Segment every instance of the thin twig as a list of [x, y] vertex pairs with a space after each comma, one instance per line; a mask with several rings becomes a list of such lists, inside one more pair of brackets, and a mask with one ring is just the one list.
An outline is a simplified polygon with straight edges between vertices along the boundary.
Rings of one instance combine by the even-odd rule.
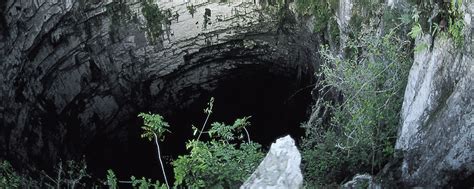
[[155, 132], [154, 134], [153, 132], [155, 141], [157, 148], [158, 156], [159, 160], [162, 170], [166, 184], [168, 189], [171, 187], [169, 185], [168, 182], [164, 168], [163, 163], [161, 159], [160, 148], [158, 142], [158, 138]]
[[197, 140], [199, 140], [201, 135], [203, 132], [209, 118], [211, 113], [208, 113], [205, 121], [198, 136]]
[[250, 138], [249, 133], [245, 127], [243, 127], [243, 128], [247, 135], [248, 143], [252, 142], [250, 140]]

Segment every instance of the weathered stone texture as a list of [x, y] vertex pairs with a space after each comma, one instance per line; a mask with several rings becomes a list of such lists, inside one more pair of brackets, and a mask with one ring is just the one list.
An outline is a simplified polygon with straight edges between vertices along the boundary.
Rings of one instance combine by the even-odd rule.
[[[169, 20], [170, 24], [164, 24], [163, 41], [152, 44], [144, 30], [146, 21], [142, 15], [140, 0], [126, 1], [129, 10], [114, 9], [112, 0], [87, 1], [83, 0], [33, 1], [8, 0], [1, 3], [0, 36], [0, 156], [20, 162], [53, 167], [44, 163], [70, 158], [82, 153], [84, 149], [95, 137], [104, 136], [126, 140], [127, 128], [123, 123], [135, 117], [139, 111], [167, 111], [184, 106], [204, 92], [215, 88], [220, 78], [233, 74], [232, 70], [245, 69], [245, 65], [256, 65], [270, 72], [295, 75], [312, 74], [313, 66], [309, 64], [315, 60], [317, 46], [309, 32], [295, 27], [296, 22], [287, 24], [292, 33], [283, 33], [276, 17], [250, 0], [230, 0], [226, 3], [193, 0], [187, 3], [180, 0], [169, 0], [156, 1], [162, 10], [170, 9], [171, 13], [181, 15], [176, 19]], [[208, 23], [203, 27], [205, 9], [212, 11]], [[192, 3], [197, 10], [193, 17], [185, 7]], [[124, 17], [121, 11], [131, 12], [132, 17]]]
[[300, 167], [301, 160], [301, 156], [296, 146], [294, 140], [289, 136], [287, 136], [276, 140], [276, 142], [272, 144], [270, 150], [264, 159], [260, 164], [255, 171], [240, 188], [243, 189], [284, 189], [289, 188], [296, 189], [302, 187], [303, 179]]
[[[402, 151], [403, 159], [401, 170], [403, 183], [410, 186], [440, 187], [449, 184], [458, 184], [471, 179], [474, 171], [474, 71], [472, 23], [466, 22], [465, 33], [467, 37], [461, 46], [455, 47], [452, 40], [439, 36], [434, 39], [434, 47], [415, 54], [415, 60], [410, 72], [401, 113], [402, 117], [402, 124], [395, 148]], [[464, 7], [466, 12], [465, 21], [470, 20], [474, 11], [474, 2], [464, 2]], [[427, 35], [417, 40], [417, 44], [426, 43], [431, 45], [432, 36]]]

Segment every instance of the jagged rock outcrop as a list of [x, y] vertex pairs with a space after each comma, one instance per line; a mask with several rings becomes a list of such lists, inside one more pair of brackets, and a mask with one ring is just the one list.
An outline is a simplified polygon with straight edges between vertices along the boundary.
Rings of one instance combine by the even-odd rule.
[[451, 39], [439, 36], [434, 38], [428, 34], [421, 38], [415, 43], [435, 44], [432, 49], [428, 48], [415, 54], [415, 60], [411, 69], [405, 93], [401, 117], [402, 124], [395, 148], [402, 152], [403, 160], [401, 170], [401, 180], [406, 186], [440, 187], [448, 185], [455, 186], [472, 185], [474, 169], [474, 62], [473, 56], [474, 45], [473, 41], [472, 20], [474, 9], [474, 1], [464, 1], [465, 21], [465, 41], [460, 47], [455, 47]]
[[[221, 79], [256, 67], [263, 70], [289, 76], [304, 77], [313, 73], [311, 63], [315, 62], [317, 45], [306, 28], [296, 27], [295, 19], [287, 19], [284, 25], [270, 11], [264, 10], [258, 3], [251, 0], [230, 0], [225, 3], [195, 0], [189, 1], [174, 0], [157, 2], [162, 11], [173, 15], [161, 23], [163, 31], [156, 42], [152, 42], [146, 30], [146, 20], [142, 14], [140, 1], [116, 1], [109, 0], [97, 1], [72, 0], [50, 1], [29, 1], [9, 0], [0, 2], [1, 13], [0, 18], [0, 100], [0, 157], [6, 157], [17, 164], [31, 165], [46, 169], [61, 158], [68, 159], [83, 153], [97, 139], [111, 140], [114, 145], [121, 145], [125, 148], [129, 128], [126, 123], [130, 120], [134, 120], [138, 112], [155, 110], [165, 113], [184, 107], [201, 94], [216, 87]], [[191, 15], [187, 7], [192, 4], [196, 12]]]
[[240, 188], [245, 189], [256, 188], [254, 189], [272, 188], [279, 189], [292, 188], [294, 189], [302, 187], [303, 179], [300, 167], [301, 160], [301, 156], [296, 146], [294, 140], [289, 136], [287, 136], [276, 140], [276, 142], [272, 144], [270, 150], [264, 159], [260, 164], [255, 171]]

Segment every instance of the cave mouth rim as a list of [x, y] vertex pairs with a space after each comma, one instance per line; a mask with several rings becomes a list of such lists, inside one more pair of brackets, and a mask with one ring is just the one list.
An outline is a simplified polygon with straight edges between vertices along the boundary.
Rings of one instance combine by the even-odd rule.
[[[283, 91], [283, 89], [276, 88], [283, 86], [284, 89], [293, 88], [293, 92], [298, 91], [298, 87], [302, 88], [314, 84], [314, 74], [303, 74], [298, 76], [298, 72], [297, 68], [280, 75], [279, 69], [276, 71], [270, 66], [255, 65], [261, 68], [259, 69], [249, 69], [255, 66], [246, 66], [243, 68], [230, 70], [236, 72], [230, 77], [221, 78], [216, 87], [209, 91], [210, 94], [200, 94], [201, 102], [201, 106], [194, 104], [198, 104], [195, 99], [193, 103], [182, 109], [194, 109], [196, 119], [188, 119], [199, 127], [204, 118], [205, 114], [201, 111], [207, 106], [203, 105], [209, 101], [207, 97], [212, 96], [216, 98], [216, 102], [226, 98], [218, 97], [221, 95], [211, 95], [214, 92], [223, 90], [219, 88], [230, 82], [239, 82], [240, 86], [236, 88], [244, 88], [242, 91], [248, 93], [248, 90], [244, 89], [245, 85], [257, 79], [251, 76], [260, 76], [263, 74], [269, 76], [271, 81], [275, 78], [285, 81], [283, 84], [276, 82], [272, 82], [277, 84], [270, 90], [276, 91]], [[116, 166], [103, 167], [101, 173], [108, 169], [113, 169], [116, 173], [118, 177], [126, 178], [131, 175], [140, 176], [145, 176], [149, 178], [160, 180], [162, 179], [161, 172], [155, 171], [160, 169], [159, 168], [156, 157], [156, 150], [155, 146], [147, 141], [143, 142], [139, 136], [141, 130], [139, 126], [141, 126], [140, 120], [135, 116], [130, 116], [130, 120], [134, 120], [136, 121], [133, 127], [128, 126], [127, 132], [128, 140], [135, 140], [142, 144], [147, 144], [147, 147], [141, 146], [138, 147], [146, 149], [142, 150], [142, 154], [148, 154], [148, 161], [138, 161], [150, 165], [148, 167], [153, 167], [156, 169], [150, 173], [141, 174], [136, 172], [142, 172], [133, 170], [127, 171], [119, 171], [123, 173], [118, 173]], [[170, 125], [171, 132], [176, 132], [176, 130], [187, 130], [188, 134], [179, 145], [184, 147], [186, 142], [192, 139], [192, 135], [191, 124], [173, 124], [169, 117], [180, 117], [179, 112], [174, 115], [163, 115], [165, 119]], [[306, 102], [307, 102], [303, 108], [305, 113], [300, 121], [291, 127], [290, 128], [301, 130], [300, 123], [306, 121], [308, 118], [313, 100], [310, 93], [311, 88], [307, 88], [308, 92], [297, 92], [300, 93], [306, 93]], [[268, 142], [263, 143], [255, 140], [259, 135], [256, 132], [250, 131], [252, 140], [262, 145], [264, 151], [267, 151], [275, 140], [282, 136], [291, 135], [296, 141], [305, 134], [303, 133], [295, 135], [288, 133], [280, 134], [281, 136], [275, 136]], [[161, 153], [162, 155], [171, 157], [171, 160], [175, 160], [178, 156], [188, 154], [190, 151], [185, 150], [180, 153], [168, 153], [167, 148], [175, 148], [170, 146], [166, 143], [171, 143], [170, 137], [166, 137], [165, 141], [160, 142]], [[240, 116], [230, 116], [234, 113], [224, 112], [222, 114], [229, 114], [231, 121], [225, 121], [212, 119], [213, 115], [205, 128], [209, 128], [209, 125], [214, 122], [223, 122], [227, 124], [232, 124], [235, 119], [240, 118]], [[137, 114], [141, 112], [154, 112], [160, 114], [159, 111], [144, 108], [134, 111], [133, 113]], [[174, 172], [169, 160], [167, 165], [167, 174], [169, 178]], [[257, 128], [258, 123], [251, 119], [251, 128]], [[245, 115], [248, 116], [252, 116], [252, 119], [259, 119], [255, 114]], [[240, 78], [248, 78], [247, 82], [242, 83]], [[90, 162], [95, 160], [88, 159], [86, 163], [90, 164]], [[260, 86], [265, 86], [263, 81]], [[128, 149], [124, 150], [129, 152], [132, 150]], [[261, 90], [268, 90], [266, 87]], [[134, 148], [132, 145], [127, 148]], [[215, 105], [217, 109], [220, 106]], [[240, 94], [232, 94], [237, 96]], [[98, 176], [105, 176], [102, 174]], [[90, 149], [85, 150], [89, 151]]]

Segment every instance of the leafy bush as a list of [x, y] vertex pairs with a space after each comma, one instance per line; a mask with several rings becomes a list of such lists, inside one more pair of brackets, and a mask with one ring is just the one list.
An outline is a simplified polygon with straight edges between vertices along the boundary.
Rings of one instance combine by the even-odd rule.
[[15, 188], [19, 188], [20, 186], [21, 181], [21, 177], [14, 171], [12, 167], [8, 161], [0, 161], [0, 188], [6, 188], [4, 189]]
[[[251, 174], [258, 165], [263, 156], [260, 145], [256, 143], [251, 142], [245, 127], [250, 125], [247, 117], [241, 119], [237, 119], [232, 126], [221, 123], [213, 123], [211, 128], [207, 133], [212, 140], [208, 141], [190, 140], [186, 145], [187, 149], [191, 151], [189, 155], [180, 156], [173, 163], [176, 181], [175, 186], [185, 185], [192, 188], [207, 188], [211, 187], [236, 188]], [[247, 138], [247, 143], [234, 144], [234, 141], [244, 139], [242, 131], [245, 131]]]
[[[422, 35], [424, 31], [429, 31], [430, 34], [434, 36], [437, 34], [444, 37], [449, 36], [453, 39], [454, 43], [457, 47], [460, 47], [464, 41], [464, 33], [463, 35], [464, 26], [463, 13], [461, 8], [462, 6], [462, 0], [451, 0], [447, 2], [443, 1], [440, 3], [428, 3], [424, 1], [412, 0], [412, 5], [414, 6], [413, 15], [413, 26], [411, 32], [408, 34], [414, 39]], [[428, 47], [428, 44], [418, 44], [420, 45]], [[423, 49], [420, 47], [415, 47], [418, 49]]]
[[[187, 142], [186, 147], [191, 153], [187, 155], [179, 156], [177, 160], [173, 161], [175, 176], [175, 186], [185, 186], [193, 188], [208, 188], [212, 187], [223, 188], [235, 188], [242, 184], [258, 165], [263, 156], [260, 145], [251, 141], [246, 127], [250, 126], [248, 119], [251, 117], [246, 117], [238, 119], [231, 125], [227, 125], [223, 123], [213, 123], [208, 131], [204, 132], [207, 121], [212, 113], [214, 98], [211, 98], [207, 108], [203, 111], [208, 115], [201, 129], [193, 127], [194, 135], [198, 135], [196, 139], [191, 140]], [[209, 136], [211, 141], [200, 141], [200, 136], [206, 132]], [[243, 142], [245, 137], [243, 132], [245, 132], [247, 143]]]
[[176, 186], [180, 186], [184, 185], [193, 188], [208, 188], [212, 187], [225, 188], [235, 188], [242, 184], [254, 170], [258, 165], [264, 154], [260, 151], [261, 146], [256, 143], [243, 143], [239, 145], [226, 143], [222, 141], [217, 141], [215, 140], [207, 142], [192, 140], [187, 143], [187, 147], [190, 151], [189, 155], [180, 156], [178, 159], [173, 162], [176, 182], [175, 183]]
[[[172, 162], [174, 167], [175, 183], [175, 187], [206, 188], [213, 187], [234, 188], [239, 186], [253, 171], [258, 165], [263, 156], [260, 145], [251, 141], [246, 127], [250, 126], [248, 119], [251, 117], [246, 117], [238, 119], [231, 125], [227, 125], [223, 123], [212, 123], [210, 129], [205, 131], [206, 125], [212, 113], [214, 98], [211, 98], [207, 108], [203, 111], [207, 115], [201, 130], [193, 126], [195, 139], [190, 140], [186, 144], [186, 148], [190, 150], [190, 154], [180, 156]], [[118, 181], [113, 171], [109, 170], [106, 183], [111, 189], [117, 188], [117, 183], [126, 183], [130, 184], [135, 188], [146, 188], [150, 187], [159, 188], [169, 188], [168, 182], [164, 171], [164, 167], [161, 158], [158, 141], [164, 138], [164, 133], [168, 132], [168, 124], [161, 115], [141, 113], [138, 116], [144, 119], [143, 133], [141, 137], [155, 142], [157, 148], [159, 160], [165, 177], [166, 185], [158, 182], [153, 183], [151, 180], [146, 178], [138, 179], [132, 176], [130, 181]], [[203, 133], [207, 134], [211, 140], [205, 141], [199, 139]]]
[[453, 39], [456, 46], [461, 46], [464, 41], [464, 37], [463, 33], [464, 25], [463, 14], [461, 8], [462, 4], [462, 0], [451, 0], [451, 2], [450, 7], [448, 12], [450, 16], [449, 18], [448, 25], [448, 32], [451, 36]]
[[325, 61], [321, 69], [319, 88], [319, 96], [314, 107], [316, 114], [303, 126], [306, 130], [306, 134], [303, 140], [303, 167], [307, 183], [311, 185], [324, 185], [340, 182], [358, 172], [368, 172], [374, 174], [388, 161], [394, 151], [393, 147], [396, 137], [396, 132], [406, 79], [411, 62], [409, 46], [409, 42], [398, 32], [398, 26], [383, 36], [379, 36], [376, 28], [363, 25], [364, 29], [353, 38], [348, 41], [347, 55], [343, 58], [330, 52], [327, 46], [322, 47], [321, 54]]

